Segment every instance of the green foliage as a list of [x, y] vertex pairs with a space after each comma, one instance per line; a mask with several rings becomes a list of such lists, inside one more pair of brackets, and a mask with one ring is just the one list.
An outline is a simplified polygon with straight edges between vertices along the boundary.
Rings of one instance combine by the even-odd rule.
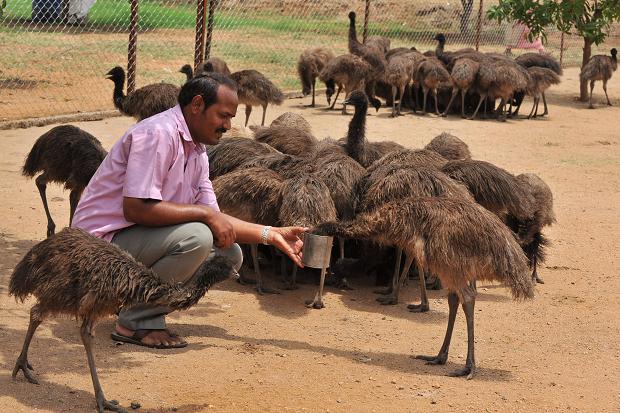
[[0, 17], [4, 16], [3, 15], [4, 9], [6, 8], [7, 4], [6, 0], [2, 0], [0, 3]]
[[518, 21], [530, 27], [529, 40], [541, 36], [546, 39], [545, 27], [554, 26], [566, 34], [576, 34], [598, 45], [603, 42], [609, 33], [613, 22], [620, 21], [620, 0], [567, 0], [563, 1], [547, 0], [500, 0], [498, 5], [491, 7], [487, 12], [487, 17], [492, 20], [503, 21]]

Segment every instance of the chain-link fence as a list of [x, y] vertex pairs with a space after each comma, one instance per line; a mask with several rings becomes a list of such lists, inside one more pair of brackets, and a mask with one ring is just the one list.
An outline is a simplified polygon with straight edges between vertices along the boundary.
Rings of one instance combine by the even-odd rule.
[[[358, 14], [358, 35], [382, 35], [391, 38], [392, 47], [415, 45], [419, 50], [433, 49], [436, 45], [432, 39], [437, 32], [445, 32], [447, 40], [446, 50], [478, 46], [481, 51], [505, 51], [512, 25], [486, 21], [484, 15], [491, 4], [477, 0], [444, 1], [400, 0], [7, 0], [0, 16], [0, 122], [35, 117], [113, 110], [112, 97], [113, 84], [105, 78], [106, 72], [116, 65], [130, 68], [129, 79], [138, 87], [150, 83], [163, 81], [180, 84], [185, 80], [179, 69], [184, 63], [195, 63], [208, 55], [222, 57], [233, 71], [254, 68], [264, 73], [283, 89], [289, 91], [300, 91], [295, 66], [299, 54], [307, 47], [326, 46], [338, 54], [347, 52], [348, 11], [353, 10]], [[561, 35], [551, 31], [545, 49], [568, 66], [580, 65], [582, 39], [565, 35], [561, 54]], [[607, 45], [593, 51], [607, 53]], [[517, 55], [525, 50], [512, 49]]]

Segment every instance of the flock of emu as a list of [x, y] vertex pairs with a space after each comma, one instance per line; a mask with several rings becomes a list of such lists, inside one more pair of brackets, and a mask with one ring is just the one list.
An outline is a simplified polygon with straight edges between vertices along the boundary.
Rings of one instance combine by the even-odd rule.
[[[335, 57], [323, 48], [304, 51], [298, 64], [305, 94], [314, 93], [316, 77], [326, 82], [328, 102], [344, 88], [344, 111], [348, 105], [355, 109], [346, 136], [338, 140], [314, 136], [310, 124], [300, 115], [288, 112], [264, 127], [266, 106], [283, 102], [283, 93], [255, 69], [231, 73], [224, 61], [212, 57], [194, 72], [188, 65], [180, 70], [189, 78], [213, 70], [229, 74], [239, 85], [239, 100], [246, 105], [246, 126], [253, 106], [263, 106], [262, 126], [228, 131], [218, 145], [208, 147], [211, 177], [221, 211], [242, 219], [268, 225], [298, 225], [310, 227], [314, 233], [337, 236], [339, 247], [332, 257], [331, 270], [342, 287], [363, 272], [380, 274], [387, 264], [394, 269], [390, 283], [378, 301], [382, 304], [396, 304], [414, 263], [419, 281], [420, 303], [407, 306], [412, 312], [428, 312], [427, 278], [434, 278], [448, 292], [449, 316], [445, 339], [437, 356], [417, 356], [433, 364], [446, 364], [457, 309], [461, 303], [467, 321], [468, 349], [465, 367], [452, 375], [472, 377], [475, 371], [474, 344], [474, 309], [477, 280], [497, 281], [508, 287], [515, 299], [532, 298], [536, 281], [542, 283], [536, 269], [544, 255], [543, 228], [555, 222], [551, 189], [536, 174], [513, 174], [488, 162], [473, 159], [465, 142], [444, 132], [422, 148], [412, 149], [391, 141], [368, 141], [365, 129], [369, 105], [380, 107], [379, 95], [391, 103], [394, 117], [407, 105], [415, 110], [417, 100], [407, 103], [406, 96], [415, 97], [417, 85], [421, 87], [423, 112], [429, 90], [435, 96], [435, 112], [473, 111], [473, 118], [483, 103], [501, 99], [496, 113], [502, 118], [506, 103], [520, 104], [525, 94], [535, 97], [531, 116], [536, 116], [538, 101], [548, 86], [557, 82], [562, 69], [548, 56], [529, 54], [515, 61], [496, 54], [481, 54], [470, 49], [451, 52], [444, 51], [445, 38], [439, 34], [437, 51], [420, 55], [415, 49], [389, 49], [389, 39], [371, 36], [365, 45], [356, 41], [354, 13], [350, 13], [349, 55]], [[196, 303], [211, 285], [226, 278], [232, 270], [227, 262], [215, 261], [202, 267], [196, 285], [181, 290], [161, 282], [153, 273], [120, 249], [74, 228], [56, 233], [45, 195], [47, 182], [62, 183], [70, 192], [70, 218], [86, 185], [107, 153], [96, 137], [74, 126], [65, 125], [51, 129], [36, 141], [23, 166], [23, 175], [35, 178], [47, 218], [47, 239], [33, 247], [13, 270], [8, 291], [23, 301], [28, 295], [36, 296], [24, 345], [13, 371], [13, 378], [21, 370], [29, 382], [37, 383], [26, 354], [36, 329], [47, 315], [68, 314], [82, 319], [81, 335], [88, 357], [98, 410], [125, 411], [105, 399], [97, 377], [91, 344], [93, 324], [102, 317], [116, 313], [120, 307], [146, 301], [182, 310]], [[127, 96], [123, 92], [125, 73], [119, 66], [107, 74], [115, 84], [113, 100], [119, 111], [140, 120], [175, 106], [179, 87], [163, 84], [148, 85]], [[603, 80], [603, 86], [617, 67], [615, 48], [611, 57], [596, 55], [581, 73], [590, 80]], [[264, 285], [256, 244], [249, 247], [259, 292], [275, 292]], [[296, 288], [297, 267], [289, 271], [284, 256], [280, 262], [286, 288]], [[309, 307], [323, 308], [322, 284]], [[449, 83], [452, 88], [444, 105], [438, 90]], [[475, 95], [478, 102], [467, 103]]]

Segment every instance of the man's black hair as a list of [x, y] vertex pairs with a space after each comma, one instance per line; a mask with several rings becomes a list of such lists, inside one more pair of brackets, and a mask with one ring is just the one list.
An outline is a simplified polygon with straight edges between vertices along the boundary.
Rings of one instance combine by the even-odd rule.
[[210, 105], [217, 103], [217, 91], [220, 85], [223, 85], [235, 91], [237, 90], [237, 86], [236, 82], [226, 75], [214, 72], [208, 72], [191, 79], [184, 84], [181, 89], [178, 97], [178, 101], [181, 107], [183, 107], [191, 103], [192, 99], [198, 95], [202, 96], [205, 106], [205, 111]]

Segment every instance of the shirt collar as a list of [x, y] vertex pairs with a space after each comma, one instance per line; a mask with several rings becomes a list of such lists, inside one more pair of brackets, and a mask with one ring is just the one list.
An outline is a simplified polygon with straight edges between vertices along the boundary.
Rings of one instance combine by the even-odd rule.
[[189, 131], [187, 124], [183, 115], [182, 110], [179, 104], [178, 104], [171, 109], [177, 125], [177, 128], [182, 139], [199, 153], [205, 152], [206, 148], [204, 144], [196, 144], [193, 140]]

